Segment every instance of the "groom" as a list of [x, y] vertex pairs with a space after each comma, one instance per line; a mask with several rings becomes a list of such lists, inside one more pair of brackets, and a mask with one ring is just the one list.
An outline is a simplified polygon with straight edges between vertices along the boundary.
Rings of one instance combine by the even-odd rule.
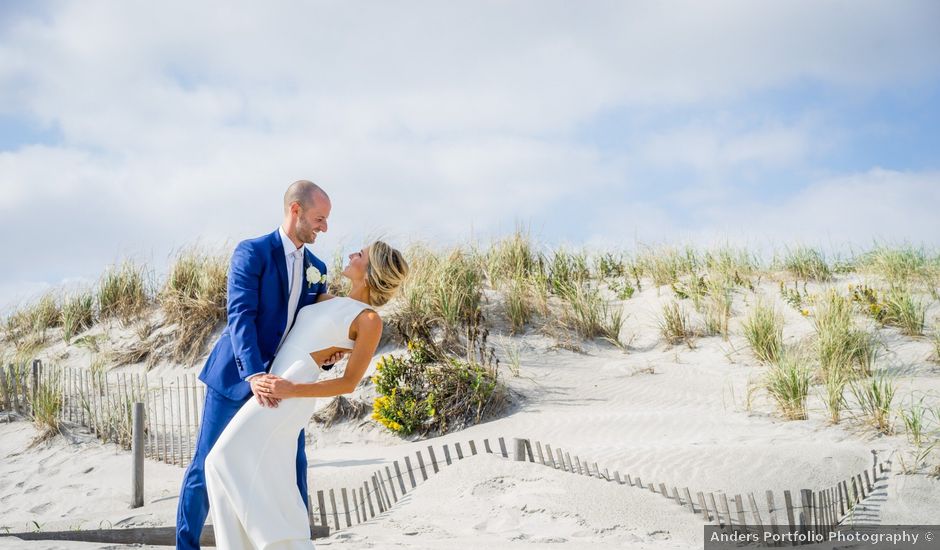
[[[203, 416], [193, 460], [184, 474], [178, 506], [176, 549], [197, 549], [209, 507], [204, 470], [206, 456], [238, 409], [254, 395], [262, 406], [277, 407], [279, 399], [264, 398], [257, 389], [258, 375], [268, 371], [275, 353], [289, 330], [297, 311], [304, 306], [315, 302], [318, 296], [325, 291], [326, 265], [303, 246], [314, 243], [318, 233], [327, 231], [327, 221], [331, 208], [329, 197], [320, 187], [310, 181], [300, 180], [290, 185], [284, 196], [284, 221], [277, 230], [264, 236], [240, 242], [233, 253], [228, 278], [227, 324], [198, 378], [207, 385]], [[297, 485], [304, 503], [308, 505], [306, 476], [305, 435], [302, 429], [299, 434], [296, 467]], [[323, 368], [341, 358], [344, 354], [336, 354]]]

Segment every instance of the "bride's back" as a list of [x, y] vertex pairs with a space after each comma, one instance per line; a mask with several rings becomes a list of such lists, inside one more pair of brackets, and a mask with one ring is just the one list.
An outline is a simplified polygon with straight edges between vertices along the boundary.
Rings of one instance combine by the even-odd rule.
[[349, 329], [352, 322], [364, 309], [373, 309], [368, 304], [346, 297], [335, 297], [333, 298], [305, 306], [299, 310], [294, 324], [277, 354], [271, 369], [272, 374], [283, 375], [283, 371], [289, 367], [292, 362], [305, 357], [309, 358], [310, 353], [336, 347], [350, 350], [355, 342], [349, 338]]

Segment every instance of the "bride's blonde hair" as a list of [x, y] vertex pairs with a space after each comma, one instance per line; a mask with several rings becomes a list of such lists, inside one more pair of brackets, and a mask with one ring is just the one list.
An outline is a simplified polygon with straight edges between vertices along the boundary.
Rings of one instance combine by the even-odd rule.
[[365, 279], [369, 290], [369, 299], [372, 305], [381, 306], [387, 303], [395, 294], [408, 275], [409, 267], [400, 251], [393, 248], [383, 241], [378, 240], [369, 245], [369, 262]]

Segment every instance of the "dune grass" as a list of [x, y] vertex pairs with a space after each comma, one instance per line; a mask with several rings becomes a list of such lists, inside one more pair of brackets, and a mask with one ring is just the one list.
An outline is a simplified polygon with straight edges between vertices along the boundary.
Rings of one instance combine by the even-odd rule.
[[506, 238], [496, 241], [484, 252], [478, 255], [483, 261], [487, 280], [494, 289], [499, 289], [505, 284], [517, 281], [530, 279], [537, 274], [545, 274], [545, 261], [537, 251], [528, 233], [521, 229], [517, 229], [513, 234]]
[[754, 289], [754, 279], [759, 278], [761, 267], [759, 259], [751, 252], [743, 248], [734, 248], [727, 245], [713, 250], [706, 251], [704, 255], [704, 264], [709, 274], [709, 278], [717, 283], [721, 288], [736, 287]]
[[928, 430], [926, 421], [927, 413], [931, 410], [924, 403], [925, 397], [915, 400], [912, 394], [909, 405], [899, 407], [897, 411], [905, 429], [909, 442], [919, 448], [923, 443]]
[[759, 300], [755, 305], [742, 325], [744, 335], [758, 360], [765, 363], [773, 363], [777, 361], [783, 347], [783, 320], [773, 306]]
[[799, 246], [792, 249], [787, 249], [782, 260], [782, 267], [796, 278], [805, 280], [828, 281], [832, 279], [832, 270], [821, 252], [813, 248], [804, 246]]
[[684, 343], [691, 348], [694, 333], [688, 313], [682, 305], [673, 299], [662, 306], [659, 329], [661, 334], [668, 343], [673, 345]]
[[34, 392], [26, 392], [31, 402], [32, 420], [40, 432], [33, 443], [55, 436], [60, 432], [60, 420], [62, 401], [62, 389], [58, 377], [41, 377], [39, 383]]
[[850, 380], [848, 373], [842, 369], [831, 369], [825, 373], [823, 383], [824, 381], [823, 390], [821, 397], [824, 404], [829, 415], [829, 419], [832, 424], [838, 424], [841, 420], [843, 411], [848, 407], [848, 403], [845, 397], [845, 389]]
[[789, 349], [776, 350], [771, 366], [766, 375], [765, 388], [776, 404], [781, 414], [788, 420], [803, 420], [807, 418], [806, 403], [812, 381], [812, 371], [805, 353], [797, 349]]
[[[933, 357], [932, 357], [935, 362], [940, 363], [940, 326], [935, 326], [930, 336], [933, 348]], [[937, 420], [940, 422], [940, 419]]]
[[71, 342], [72, 338], [84, 331], [92, 327], [95, 321], [95, 298], [90, 290], [85, 290], [74, 293], [66, 298], [61, 307], [62, 324], [64, 331], [63, 335], [67, 344]]
[[682, 275], [693, 275], [697, 273], [701, 263], [698, 252], [691, 247], [687, 246], [680, 250], [674, 247], [644, 248], [636, 257], [637, 270], [643, 275], [652, 278], [654, 286], [660, 287], [677, 283]]
[[45, 293], [33, 302], [25, 304], [15, 310], [6, 318], [4, 328], [7, 339], [14, 344], [18, 350], [28, 350], [42, 345], [46, 343], [48, 330], [62, 325], [61, 310], [56, 300], [56, 295], [52, 290]]
[[476, 253], [475, 257], [479, 259], [486, 280], [493, 289], [502, 291], [505, 299], [505, 310], [511, 333], [520, 333], [536, 313], [547, 314], [547, 276], [544, 258], [537, 252], [528, 234], [521, 229], [517, 229], [515, 233], [506, 238], [495, 242], [485, 251]]
[[460, 327], [479, 325], [481, 321], [482, 285], [484, 274], [470, 253], [458, 249], [453, 251], [437, 265], [436, 282], [433, 288], [436, 312], [443, 320], [445, 329], [452, 334], [460, 332]]
[[851, 301], [831, 288], [822, 297], [814, 317], [814, 325], [817, 337], [817, 346], [822, 377], [825, 380], [828, 372], [834, 369], [844, 370], [853, 375], [870, 376], [878, 352], [877, 341], [874, 335], [857, 327], [852, 316]]
[[881, 373], [867, 378], [854, 380], [849, 385], [863, 414], [879, 432], [889, 435], [894, 432], [893, 424], [891, 416], [893, 402], [896, 389], [893, 377]]
[[622, 255], [609, 252], [605, 252], [595, 256], [594, 261], [594, 265], [596, 277], [600, 279], [608, 279], [622, 277], [626, 274], [626, 266]]
[[98, 311], [101, 319], [117, 318], [124, 324], [129, 324], [138, 319], [152, 302], [151, 290], [143, 267], [127, 259], [119, 265], [108, 268], [99, 281], [97, 291]]
[[601, 295], [597, 286], [589, 283], [580, 283], [565, 296], [566, 306], [563, 310], [563, 319], [566, 325], [584, 339], [602, 338], [622, 348], [624, 346], [619, 337], [623, 322], [622, 309], [616, 304], [609, 304]]
[[728, 328], [729, 322], [732, 315], [733, 293], [733, 288], [729, 286], [723, 286], [718, 284], [710, 285], [709, 291], [704, 304], [704, 311], [705, 333], [711, 335], [720, 335], [726, 339], [729, 335]]
[[176, 324], [176, 333], [171, 356], [174, 361], [192, 364], [202, 355], [208, 338], [216, 326], [226, 319], [228, 263], [227, 257], [214, 255], [192, 248], [179, 253], [158, 296], [158, 300], [168, 322]]
[[884, 324], [899, 327], [904, 335], [915, 336], [923, 335], [926, 319], [927, 303], [912, 294], [910, 289], [896, 286], [891, 288], [886, 294], [884, 304], [884, 312], [882, 320]]
[[860, 270], [877, 275], [892, 284], [927, 283], [936, 278], [940, 264], [940, 256], [930, 254], [926, 248], [905, 244], [894, 246], [879, 244], [871, 250], [864, 253], [858, 258], [857, 265]]
[[575, 292], [577, 288], [587, 282], [590, 278], [587, 256], [583, 253], [569, 252], [561, 248], [553, 254], [548, 263], [548, 282], [551, 293], [564, 298]]
[[337, 250], [334, 254], [332, 259], [330, 268], [328, 272], [327, 292], [336, 296], [347, 296], [351, 286], [350, 280], [341, 274], [346, 262], [346, 258], [341, 250]]
[[398, 305], [389, 319], [395, 328], [401, 343], [417, 341], [463, 356], [469, 353], [473, 335], [484, 327], [482, 291], [485, 275], [480, 259], [470, 251], [460, 248], [439, 254], [423, 246], [412, 246], [406, 254], [411, 269], [399, 292]]
[[534, 308], [532, 304], [531, 291], [532, 293], [531, 285], [527, 279], [514, 279], [507, 283], [505, 293], [505, 304], [506, 314], [510, 324], [510, 333], [514, 334], [522, 332], [525, 327], [530, 321], [534, 313]]

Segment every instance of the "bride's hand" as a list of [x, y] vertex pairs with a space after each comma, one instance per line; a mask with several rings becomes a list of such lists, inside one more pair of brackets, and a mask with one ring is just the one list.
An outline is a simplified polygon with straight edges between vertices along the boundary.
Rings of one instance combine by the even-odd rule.
[[266, 374], [261, 377], [258, 383], [260, 394], [265, 397], [279, 399], [281, 399], [293, 397], [293, 391], [296, 385], [289, 380], [272, 374]]

